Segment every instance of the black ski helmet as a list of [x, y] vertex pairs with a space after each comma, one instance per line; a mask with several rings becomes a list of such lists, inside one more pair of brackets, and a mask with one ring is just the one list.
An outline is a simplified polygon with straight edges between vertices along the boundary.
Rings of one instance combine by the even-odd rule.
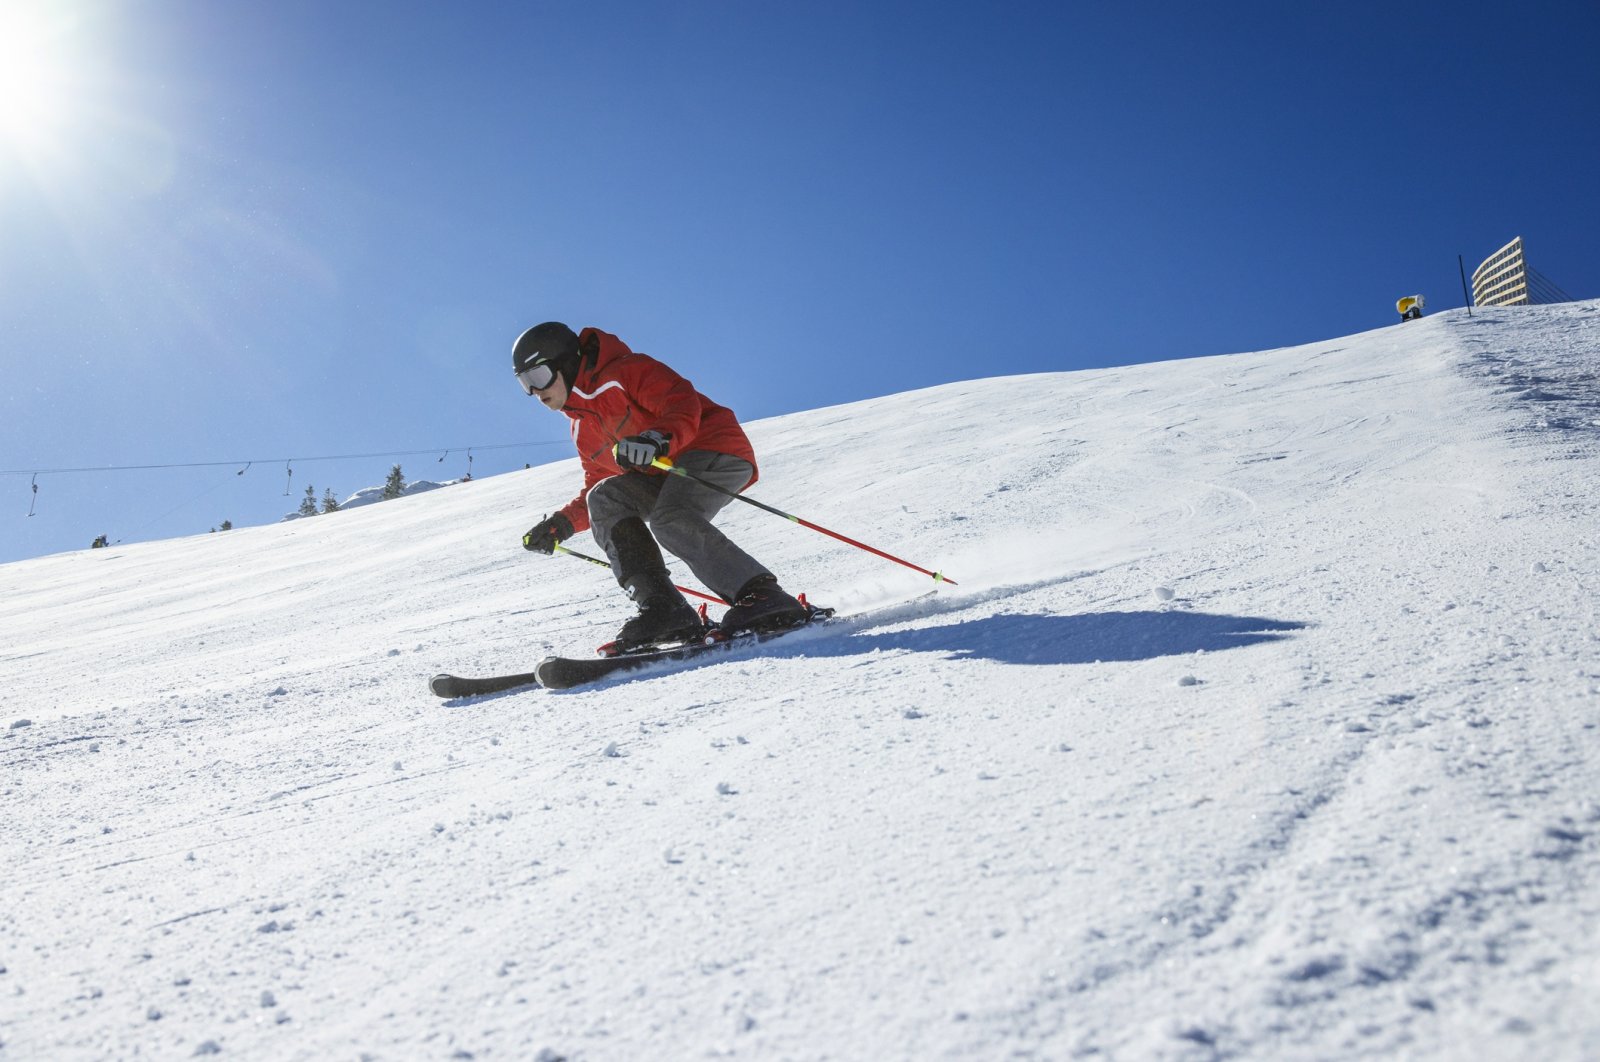
[[546, 322], [526, 330], [515, 342], [513, 348], [513, 372], [519, 374], [538, 364], [549, 363], [566, 377], [570, 386], [572, 374], [575, 370], [579, 351], [578, 336], [566, 325], [559, 322]]

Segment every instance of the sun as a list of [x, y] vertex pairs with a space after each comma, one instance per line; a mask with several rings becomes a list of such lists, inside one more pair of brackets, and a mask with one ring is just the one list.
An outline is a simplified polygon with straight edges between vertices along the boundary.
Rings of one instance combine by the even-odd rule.
[[0, 0], [0, 140], [29, 158], [47, 149], [70, 119], [75, 70], [67, 38], [59, 18], [52, 18], [50, 5], [13, 0]]

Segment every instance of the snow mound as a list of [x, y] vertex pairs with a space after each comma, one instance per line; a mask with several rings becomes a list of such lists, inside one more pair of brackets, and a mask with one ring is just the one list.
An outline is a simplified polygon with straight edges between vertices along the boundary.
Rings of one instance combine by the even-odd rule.
[[[399, 500], [385, 498], [385, 487], [381, 485], [360, 489], [340, 503], [338, 512], [374, 504], [387, 500]], [[462, 482], [462, 480], [452, 480], [441, 482], [419, 480], [405, 486], [401, 491], [399, 497], [408, 497], [418, 495]], [[285, 522], [301, 519], [308, 515], [296, 511], [284, 515], [280, 522]]]

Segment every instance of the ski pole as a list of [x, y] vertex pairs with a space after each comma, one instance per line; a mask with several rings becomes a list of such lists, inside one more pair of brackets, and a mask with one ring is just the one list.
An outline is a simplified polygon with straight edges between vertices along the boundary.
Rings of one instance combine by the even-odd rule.
[[[612, 567], [609, 562], [577, 551], [571, 550], [558, 542], [553, 546], [556, 550], [592, 564], [610, 569]], [[696, 591], [682, 586], [677, 586], [676, 589], [685, 594], [699, 598], [718, 605], [727, 605], [728, 603], [715, 596]]]
[[686, 478], [735, 499], [742, 501], [843, 542], [931, 577], [936, 581], [957, 585], [955, 581], [942, 573], [929, 570], [871, 546], [716, 484], [675, 466], [669, 459], [657, 458], [651, 463], [656, 467], [672, 474]]

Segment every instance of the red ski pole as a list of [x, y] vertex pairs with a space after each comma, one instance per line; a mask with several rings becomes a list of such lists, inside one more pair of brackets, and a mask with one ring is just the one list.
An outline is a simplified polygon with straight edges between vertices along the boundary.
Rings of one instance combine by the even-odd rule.
[[929, 570], [871, 546], [814, 523], [713, 483], [675, 466], [669, 459], [658, 458], [652, 462], [654, 466], [672, 474], [683, 477], [733, 498], [742, 501], [807, 528], [931, 577], [936, 581], [957, 585], [955, 581], [942, 573]]
[[[558, 551], [595, 565], [608, 568], [612, 567], [609, 562], [568, 548], [558, 542], [553, 548]], [[685, 594], [719, 605], [729, 604], [718, 597], [677, 585], [676, 589]]]

